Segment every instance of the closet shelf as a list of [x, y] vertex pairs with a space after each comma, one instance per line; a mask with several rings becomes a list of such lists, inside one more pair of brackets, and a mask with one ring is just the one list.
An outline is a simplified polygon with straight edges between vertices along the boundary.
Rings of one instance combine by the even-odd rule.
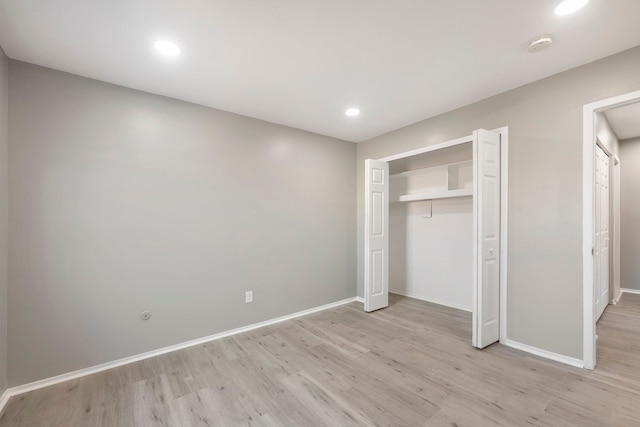
[[388, 175], [393, 179], [396, 178], [406, 178], [410, 176], [417, 175], [422, 175], [426, 173], [430, 173], [441, 170], [447, 171], [449, 169], [463, 167], [472, 167], [473, 165], [472, 160], [464, 160], [462, 161], [445, 164], [431, 166], [423, 168], [400, 172]]
[[456, 189], [454, 190], [439, 190], [413, 194], [400, 195], [397, 200], [391, 201], [395, 203], [400, 202], [405, 202], [425, 200], [444, 199], [449, 198], [464, 197], [473, 195], [473, 189]]

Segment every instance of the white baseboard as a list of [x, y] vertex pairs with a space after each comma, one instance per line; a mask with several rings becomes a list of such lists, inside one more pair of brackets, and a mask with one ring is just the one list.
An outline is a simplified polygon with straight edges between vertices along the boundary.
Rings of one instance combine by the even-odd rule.
[[363, 305], [365, 301], [363, 297], [356, 296], [355, 299], [356, 302], [363, 303]]
[[509, 347], [523, 351], [548, 359], [572, 366], [580, 368], [584, 368], [584, 364], [582, 360], [573, 358], [563, 355], [545, 350], [535, 347], [520, 343], [512, 340], [506, 339], [503, 344]]
[[9, 394], [9, 389], [8, 389], [4, 391], [0, 397], [0, 415], [1, 415], [4, 408], [8, 402], [11, 396], [10, 392]]
[[146, 359], [220, 339], [234, 335], [307, 315], [353, 302], [358, 301], [358, 297], [353, 297], [342, 300], [268, 320], [212, 335], [169, 346], [132, 356], [67, 373], [18, 386], [7, 389], [0, 398], [0, 414], [11, 397], [42, 388], [86, 376]]
[[618, 293], [614, 298], [612, 302], [615, 305], [617, 305], [622, 297], [623, 291], [621, 288], [618, 292]]
[[620, 289], [621, 293], [638, 294], [640, 294], [640, 290], [636, 289], [626, 288], [622, 288]]
[[460, 305], [442, 301], [407, 292], [402, 291], [398, 290], [391, 290], [390, 288], [389, 293], [396, 294], [428, 302], [448, 307], [468, 312], [472, 312], [471, 308]]

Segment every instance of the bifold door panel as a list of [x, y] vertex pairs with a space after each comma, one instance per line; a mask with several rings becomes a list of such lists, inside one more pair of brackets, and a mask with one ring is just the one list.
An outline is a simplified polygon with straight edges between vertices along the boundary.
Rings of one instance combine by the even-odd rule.
[[369, 312], [383, 308], [388, 306], [388, 282], [389, 238], [388, 234], [389, 226], [389, 170], [387, 162], [374, 160], [365, 160], [366, 175], [365, 188], [366, 196], [365, 217], [365, 311]]
[[499, 340], [500, 310], [500, 176], [501, 169], [500, 158], [500, 134], [480, 129], [474, 132], [475, 162], [475, 208], [477, 213], [476, 230], [477, 245], [476, 260], [476, 279], [477, 283], [474, 294], [475, 306], [473, 313], [474, 347], [483, 348]]

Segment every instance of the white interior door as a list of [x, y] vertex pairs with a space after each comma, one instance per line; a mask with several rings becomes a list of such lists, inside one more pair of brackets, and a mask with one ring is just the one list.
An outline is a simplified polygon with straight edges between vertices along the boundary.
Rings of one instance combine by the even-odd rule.
[[595, 313], [596, 321], [600, 318], [609, 302], [609, 277], [610, 215], [610, 157], [596, 144], [595, 160], [596, 164], [595, 183], [595, 228], [594, 253], [595, 305]]
[[365, 299], [364, 309], [368, 312], [380, 309], [388, 306], [388, 298], [389, 228], [389, 167], [388, 162], [368, 159], [365, 163], [365, 249], [364, 299]]
[[474, 132], [474, 210], [476, 214], [476, 220], [474, 224], [474, 236], [476, 240], [474, 259], [474, 290], [473, 327], [472, 339], [474, 347], [483, 348], [499, 340], [500, 310], [500, 198], [501, 194], [500, 183], [500, 173], [501, 169], [500, 158], [500, 134], [481, 129]]

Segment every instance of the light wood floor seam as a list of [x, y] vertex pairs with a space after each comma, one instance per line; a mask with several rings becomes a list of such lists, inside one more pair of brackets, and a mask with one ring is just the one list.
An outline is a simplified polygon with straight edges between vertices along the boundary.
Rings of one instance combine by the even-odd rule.
[[0, 427], [22, 426], [101, 426], [397, 426], [640, 426], [640, 295], [623, 294], [620, 304], [608, 308], [598, 325], [598, 368], [593, 372], [567, 366], [496, 344], [482, 351], [471, 348], [471, 313], [391, 294], [389, 308], [365, 314], [360, 303], [353, 303], [131, 364], [13, 397], [0, 417]]

